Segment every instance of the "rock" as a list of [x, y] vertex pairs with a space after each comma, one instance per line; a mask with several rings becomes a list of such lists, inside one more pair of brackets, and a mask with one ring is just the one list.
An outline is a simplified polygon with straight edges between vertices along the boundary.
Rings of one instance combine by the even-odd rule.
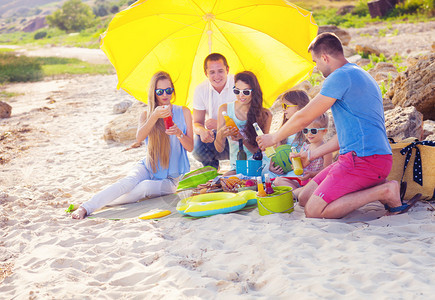
[[343, 45], [347, 46], [349, 43], [351, 39], [351, 35], [346, 31], [334, 25], [326, 25], [322, 26], [319, 26], [318, 30], [318, 34], [320, 34], [324, 32], [331, 32], [337, 35], [342, 43]]
[[361, 67], [362, 67], [370, 63], [370, 60], [365, 58], [362, 58], [358, 60], [357, 59], [356, 64]]
[[303, 90], [308, 93], [308, 92], [312, 87], [311, 83], [307, 80], [306, 80], [304, 81], [303, 81], [290, 89], [293, 90]]
[[121, 143], [134, 141], [136, 137], [137, 125], [138, 120], [140, 115], [145, 109], [146, 105], [141, 102], [137, 102], [129, 108], [126, 112], [108, 123], [104, 130], [104, 140], [113, 140]]
[[432, 52], [435, 52], [435, 42], [433, 42], [431, 48], [432, 48]]
[[27, 32], [33, 32], [37, 30], [42, 28], [47, 27], [46, 18], [44, 17], [36, 17], [27, 24], [22, 30], [22, 31]]
[[435, 141], [435, 134], [431, 135], [425, 138], [426, 141]]
[[348, 46], [343, 46], [344, 56], [347, 57], [351, 57], [356, 54], [358, 53], [352, 48]]
[[384, 111], [388, 111], [389, 110], [394, 109], [395, 106], [394, 105], [391, 100], [392, 99], [387, 98], [383, 98], [383, 105]]
[[355, 7], [354, 5], [345, 5], [347, 6], [343, 6], [338, 9], [336, 14], [339, 15], [345, 15], [349, 13], [352, 13]]
[[118, 114], [125, 113], [130, 106], [132, 106], [133, 102], [130, 100], [125, 100], [121, 102], [114, 105], [113, 108], [113, 113]]
[[361, 52], [367, 54], [374, 54], [378, 56], [382, 53], [380, 49], [375, 46], [371, 45], [363, 44], [357, 44], [355, 47], [356, 52], [360, 53]]
[[425, 120], [423, 124], [423, 140], [427, 138], [429, 136], [435, 135], [435, 121], [431, 120]]
[[423, 127], [422, 114], [413, 107], [408, 107], [404, 108], [400, 107], [396, 107], [393, 109], [385, 112], [385, 123], [387, 134], [387, 136], [392, 138], [396, 140], [402, 140], [409, 137], [415, 137], [421, 140], [423, 135]]
[[400, 73], [398, 77], [393, 82], [393, 87], [387, 92], [386, 96], [390, 98], [395, 106], [407, 107], [414, 106], [417, 110], [423, 114], [424, 120], [435, 120], [435, 54], [431, 54], [426, 56], [421, 57], [415, 65], [410, 67], [404, 72]]
[[11, 115], [12, 108], [8, 103], [0, 101], [0, 118], [9, 118]]
[[308, 91], [308, 96], [309, 94], [310, 99], [312, 99], [320, 92], [322, 85], [320, 84], [321, 85], [317, 85], [313, 87]]

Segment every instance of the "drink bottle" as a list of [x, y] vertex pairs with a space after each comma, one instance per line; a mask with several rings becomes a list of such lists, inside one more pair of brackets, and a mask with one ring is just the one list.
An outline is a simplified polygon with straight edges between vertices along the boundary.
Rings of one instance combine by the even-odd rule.
[[[165, 128], [168, 129], [174, 125], [172, 118], [172, 116], [169, 116], [163, 119], [164, 120]], [[166, 109], [166, 104], [165, 107]]]
[[265, 185], [266, 189], [265, 190], [266, 194], [273, 194], [274, 192], [274, 190], [273, 190], [271, 181], [269, 177], [269, 174], [265, 174]]
[[260, 149], [255, 153], [253, 155], [253, 159], [256, 160], [261, 160], [263, 159], [263, 155], [261, 151], [261, 149]]
[[267, 195], [264, 189], [264, 186], [263, 185], [261, 176], [258, 176], [257, 179], [257, 185], [258, 191], [257, 195], [260, 197], [265, 197]]
[[237, 134], [238, 132], [238, 128], [233, 119], [232, 119], [228, 116], [226, 111], [222, 111], [222, 115], [224, 116], [226, 126], [231, 127], [237, 129]]
[[[271, 146], [267, 148], [266, 147], [265, 152], [266, 156], [270, 158], [271, 157], [275, 155], [276, 153], [275, 149]], [[263, 132], [257, 123], [253, 123], [253, 125], [258, 136], [260, 136], [264, 134]]]
[[243, 139], [240, 139], [238, 140], [239, 144], [239, 150], [237, 154], [237, 160], [247, 160], [247, 154], [244, 150], [243, 143]]
[[[290, 160], [292, 161], [293, 168], [295, 175], [299, 175], [298, 176], [303, 174], [303, 169], [301, 159], [300, 157], [294, 157]], [[292, 147], [292, 152], [294, 153], [298, 153], [295, 147]]]

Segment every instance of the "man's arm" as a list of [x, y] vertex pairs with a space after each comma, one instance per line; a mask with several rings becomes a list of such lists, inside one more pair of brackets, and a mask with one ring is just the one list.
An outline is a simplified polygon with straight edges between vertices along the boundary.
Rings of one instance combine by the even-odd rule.
[[277, 132], [270, 134], [266, 134], [257, 138], [257, 142], [262, 150], [266, 148], [274, 145], [291, 135], [296, 133], [300, 131], [311, 123], [319, 116], [325, 112], [335, 103], [336, 99], [324, 96], [319, 93], [301, 110], [295, 113]]
[[214, 133], [206, 128], [204, 126], [206, 112], [205, 110], [201, 110], [193, 109], [193, 125], [194, 133], [200, 136], [202, 142], [206, 143], [210, 143], [214, 141]]

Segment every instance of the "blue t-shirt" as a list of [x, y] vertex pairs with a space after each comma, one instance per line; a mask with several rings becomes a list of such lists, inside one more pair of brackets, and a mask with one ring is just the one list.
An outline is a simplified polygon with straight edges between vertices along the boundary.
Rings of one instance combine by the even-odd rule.
[[337, 133], [340, 149], [340, 155], [353, 151], [360, 157], [375, 155], [376, 154], [381, 155], [392, 154], [386, 133], [382, 94], [379, 87], [374, 79], [365, 71], [353, 63], [348, 63], [331, 73], [326, 79], [323, 84], [320, 94], [328, 97], [335, 98], [336, 102], [331, 107]]

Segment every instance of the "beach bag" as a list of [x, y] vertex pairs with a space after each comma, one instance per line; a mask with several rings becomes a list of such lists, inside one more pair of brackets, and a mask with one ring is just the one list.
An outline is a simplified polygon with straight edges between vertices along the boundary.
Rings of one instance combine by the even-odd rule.
[[411, 199], [415, 194], [420, 193], [422, 194], [422, 198], [428, 200], [435, 199], [435, 141], [428, 141], [400, 142], [397, 143], [390, 139], [393, 156], [393, 165], [387, 180], [395, 180], [401, 183], [401, 187], [406, 187], [406, 192], [403, 198], [406, 200]]
[[178, 186], [178, 190], [186, 189], [190, 188], [194, 188], [201, 184], [203, 184], [210, 180], [215, 178], [219, 175], [216, 168], [210, 166], [206, 166], [190, 172], [184, 175]]

